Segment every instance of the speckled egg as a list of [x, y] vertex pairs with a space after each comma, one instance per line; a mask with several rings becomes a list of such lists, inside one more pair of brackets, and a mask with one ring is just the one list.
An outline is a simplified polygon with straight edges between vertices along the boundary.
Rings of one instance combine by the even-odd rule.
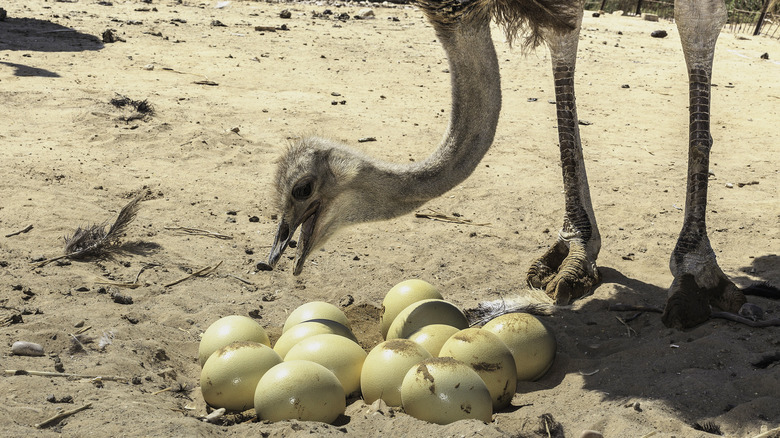
[[512, 353], [516, 365], [518, 381], [532, 381], [540, 378], [550, 369], [556, 354], [556, 341], [552, 332], [540, 321], [532, 315], [525, 313], [508, 313], [500, 316], [486, 323], [483, 328], [496, 334], [507, 346]]
[[406, 413], [416, 418], [433, 423], [446, 424], [465, 419], [476, 419], [488, 423], [492, 421], [492, 401], [488, 388], [478, 374], [469, 366], [451, 357], [439, 357], [425, 360], [409, 370], [403, 380], [401, 391], [402, 406]]
[[517, 379], [516, 367], [512, 353], [502, 340], [494, 333], [484, 329], [476, 328], [468, 328], [458, 332], [450, 337], [444, 344], [439, 353], [439, 357], [452, 357], [468, 365], [475, 370], [485, 383], [490, 393], [494, 410], [503, 409], [509, 405], [516, 391]]

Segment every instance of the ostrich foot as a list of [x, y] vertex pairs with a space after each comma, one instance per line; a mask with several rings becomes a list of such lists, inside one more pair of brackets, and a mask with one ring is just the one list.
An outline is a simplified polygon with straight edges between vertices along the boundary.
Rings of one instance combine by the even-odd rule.
[[708, 320], [711, 314], [711, 306], [715, 306], [724, 311], [737, 314], [742, 305], [746, 303], [745, 294], [717, 267], [716, 272], [708, 278], [705, 284], [714, 284], [714, 286], [700, 286], [694, 274], [684, 273], [675, 278], [669, 290], [669, 296], [662, 317], [662, 321], [667, 327], [679, 329], [691, 328]]
[[589, 258], [583, 243], [575, 240], [569, 241], [559, 240], [541, 257], [531, 264], [527, 276], [527, 281], [530, 286], [542, 289], [559, 305], [568, 305], [571, 301], [586, 295], [600, 280], [600, 275], [595, 263], [595, 259]]

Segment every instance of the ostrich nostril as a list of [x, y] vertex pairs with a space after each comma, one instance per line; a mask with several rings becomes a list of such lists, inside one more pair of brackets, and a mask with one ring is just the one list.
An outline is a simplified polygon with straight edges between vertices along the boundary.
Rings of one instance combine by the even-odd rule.
[[281, 223], [279, 228], [278, 237], [281, 242], [284, 242], [288, 240], [289, 236], [289, 227], [286, 223]]

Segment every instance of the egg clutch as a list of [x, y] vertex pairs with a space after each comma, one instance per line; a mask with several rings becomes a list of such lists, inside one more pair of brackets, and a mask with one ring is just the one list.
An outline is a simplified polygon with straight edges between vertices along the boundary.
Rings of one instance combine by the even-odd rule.
[[381, 399], [389, 406], [400, 407], [409, 415], [433, 423], [446, 424], [463, 419], [477, 419], [490, 423], [493, 412], [510, 406], [518, 381], [531, 381], [542, 377], [552, 365], [556, 352], [556, 341], [551, 331], [534, 316], [526, 313], [507, 313], [492, 319], [481, 328], [471, 327], [463, 311], [447, 301], [435, 287], [425, 281], [413, 279], [396, 284], [385, 296], [379, 328], [385, 340], [366, 353], [357, 342], [346, 315], [334, 305], [323, 302], [310, 302], [294, 310], [287, 318], [281, 335], [272, 347], [264, 328], [250, 317], [232, 315], [217, 320], [204, 332], [199, 346], [200, 380], [202, 395], [209, 406], [236, 412], [254, 409], [259, 420], [276, 421], [291, 419], [332, 423], [345, 412], [347, 396], [359, 395], [369, 404]]

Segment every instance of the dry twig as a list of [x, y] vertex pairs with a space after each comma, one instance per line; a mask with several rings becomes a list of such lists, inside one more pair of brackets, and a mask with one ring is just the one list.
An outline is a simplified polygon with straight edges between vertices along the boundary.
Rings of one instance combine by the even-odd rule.
[[167, 230], [176, 231], [186, 234], [191, 235], [211, 237], [224, 240], [231, 240], [234, 238], [231, 236], [225, 235], [213, 232], [206, 230], [199, 229], [186, 227], [163, 227]]
[[173, 282], [165, 285], [164, 287], [170, 287], [178, 284], [191, 278], [199, 276], [206, 276], [214, 272], [222, 263], [222, 260], [218, 264], [212, 267], [206, 267], [199, 270], [183, 278]]
[[428, 214], [426, 213], [415, 213], [415, 217], [419, 218], [423, 218], [451, 223], [471, 225], [478, 226], [489, 226], [491, 223], [475, 223], [468, 219], [463, 219], [459, 217], [453, 216], [448, 216], [444, 214], [437, 212], [433, 210], [429, 210], [433, 213]]
[[630, 337], [632, 332], [636, 335], [637, 333], [626, 321], [621, 318], [616, 316], [616, 319], [622, 324], [626, 327], [627, 331], [627, 336]]
[[736, 322], [747, 325], [751, 327], [760, 328], [775, 326], [780, 326], [780, 318], [778, 318], [760, 321], [754, 321], [743, 317], [729, 312], [712, 312], [711, 315], [712, 318], [717, 318], [724, 319]]
[[29, 375], [33, 376], [50, 377], [64, 377], [68, 378], [97, 380], [108, 381], [114, 381], [124, 383], [128, 382], [127, 378], [112, 376], [107, 376], [85, 375], [65, 373], [28, 370], [27, 370], [5, 370], [5, 374], [8, 376]]
[[91, 408], [92, 403], [87, 403], [86, 405], [70, 410], [62, 412], [42, 422], [34, 425], [37, 429], [43, 428], [56, 421], [69, 416], [77, 413], [86, 409]]
[[33, 229], [33, 225], [29, 225], [23, 229], [19, 231], [15, 232], [5, 235], [6, 238], [11, 237], [25, 233], [26, 233]]
[[249, 285], [254, 286], [254, 283], [232, 274], [226, 274], [229, 276], [236, 279], [245, 284]]

